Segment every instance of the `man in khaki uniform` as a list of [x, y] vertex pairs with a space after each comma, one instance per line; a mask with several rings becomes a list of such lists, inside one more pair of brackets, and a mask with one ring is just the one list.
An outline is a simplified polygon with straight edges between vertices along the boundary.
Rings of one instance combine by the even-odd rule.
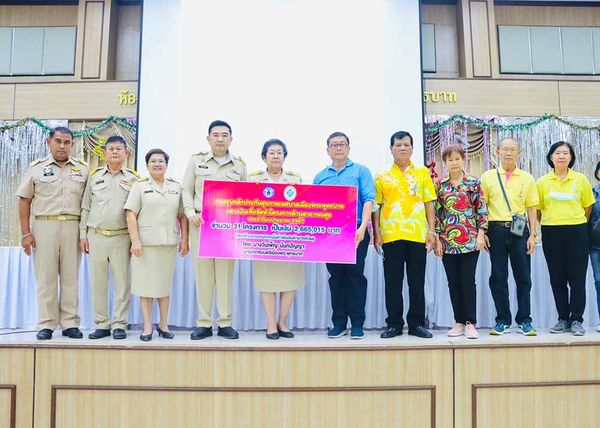
[[231, 326], [232, 286], [234, 261], [225, 259], [201, 258], [197, 257], [199, 246], [199, 227], [202, 222], [201, 214], [204, 179], [236, 181], [247, 181], [247, 172], [245, 164], [239, 156], [232, 155], [229, 151], [229, 147], [232, 141], [231, 128], [225, 121], [215, 121], [210, 124], [207, 139], [212, 151], [203, 152], [193, 155], [186, 169], [182, 187], [182, 196], [185, 213], [190, 223], [190, 238], [195, 270], [195, 278], [199, 311], [197, 326], [191, 334], [191, 340], [197, 340], [212, 336], [212, 318], [213, 296], [216, 290], [216, 303], [219, 316], [217, 320], [218, 328], [218, 335], [230, 339], [236, 339], [240, 336]]
[[[81, 255], [78, 245], [81, 203], [88, 175], [88, 168], [85, 162], [69, 157], [73, 147], [73, 134], [68, 128], [58, 127], [50, 132], [47, 141], [51, 154], [35, 161], [31, 165], [17, 192], [20, 198], [19, 207], [19, 214], [22, 233], [22, 245], [26, 254], [33, 255], [37, 287], [38, 313], [38, 340], [49, 340], [59, 324], [62, 329], [62, 335], [72, 338], [83, 338], [82, 332], [78, 329], [80, 321], [78, 310], [78, 273]], [[59, 297], [57, 278], [60, 277], [60, 295]]]
[[[125, 140], [119, 136], [113, 136], [108, 138], [103, 149], [107, 163], [107, 166], [97, 168], [91, 175], [88, 180], [82, 203], [80, 230], [80, 247], [83, 252], [90, 254], [91, 285], [93, 293], [93, 300], [97, 329], [88, 335], [91, 340], [111, 336], [111, 327], [114, 339], [125, 339], [130, 301], [129, 268], [131, 244], [126, 221], [124, 206], [132, 186], [139, 176], [136, 172], [123, 166], [129, 154]], [[112, 323], [108, 313], [108, 278], [109, 264], [111, 268], [115, 293], [114, 321]]]

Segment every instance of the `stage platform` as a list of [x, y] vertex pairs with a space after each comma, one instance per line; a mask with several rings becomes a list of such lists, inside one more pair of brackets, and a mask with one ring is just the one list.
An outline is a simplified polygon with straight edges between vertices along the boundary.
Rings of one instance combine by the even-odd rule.
[[538, 337], [527, 337], [514, 333], [495, 338], [482, 329], [480, 339], [448, 338], [445, 330], [435, 330], [434, 339], [421, 339], [406, 335], [385, 341], [379, 338], [379, 330], [368, 331], [364, 340], [328, 339], [323, 331], [298, 331], [294, 339], [267, 340], [262, 332], [242, 332], [239, 340], [233, 341], [214, 336], [202, 341], [189, 341], [189, 330], [176, 330], [174, 340], [159, 339], [155, 333], [152, 342], [142, 343], [138, 338], [140, 331], [129, 331], [129, 338], [120, 342], [107, 338], [94, 341], [65, 339], [56, 332], [52, 341], [36, 342], [34, 333], [0, 329], [0, 427], [369, 427], [581, 427], [596, 427], [600, 416], [600, 334], [589, 329], [587, 336], [553, 335], [543, 331]]

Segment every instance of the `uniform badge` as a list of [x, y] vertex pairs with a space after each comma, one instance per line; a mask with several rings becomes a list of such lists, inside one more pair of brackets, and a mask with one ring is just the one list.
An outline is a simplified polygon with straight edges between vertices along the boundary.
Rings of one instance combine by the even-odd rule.
[[70, 177], [82, 177], [82, 170], [78, 167], [71, 167], [71, 172]]
[[120, 180], [120, 184], [126, 185], [127, 186], [131, 186], [131, 182], [130, 184], [127, 180]]
[[54, 175], [53, 168], [50, 166], [45, 166], [43, 169], [43, 176], [52, 176]]
[[170, 194], [178, 194], [180, 193], [176, 190], [168, 190], [167, 193]]

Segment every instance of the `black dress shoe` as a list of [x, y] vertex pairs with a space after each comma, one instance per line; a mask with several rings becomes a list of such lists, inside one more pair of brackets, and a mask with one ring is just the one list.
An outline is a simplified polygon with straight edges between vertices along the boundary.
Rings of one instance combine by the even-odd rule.
[[220, 327], [219, 326], [217, 335], [223, 337], [227, 339], [238, 339], [239, 335], [237, 331], [231, 327], [229, 326], [225, 326], [227, 327]]
[[409, 328], [408, 333], [410, 335], [416, 336], [422, 338], [432, 338], [433, 336], [431, 332], [430, 332], [422, 326], [417, 326], [413, 328]]
[[386, 327], [382, 333], [381, 333], [380, 337], [384, 339], [388, 338], [392, 338], [403, 334], [402, 328], [396, 327]]
[[126, 329], [122, 329], [118, 328], [116, 329], [114, 329], [112, 333], [113, 339], [117, 339], [118, 340], [127, 338], [127, 334], [125, 330]]
[[276, 333], [266, 333], [266, 338], [272, 340], [278, 340], [280, 336], [278, 332], [274, 332]]
[[157, 324], [156, 327], [156, 328], [160, 338], [161, 337], [165, 339], [172, 339], [174, 338], [174, 334], [173, 333], [169, 331], [165, 331], [161, 329], [160, 328]]
[[146, 335], [142, 334], [141, 333], [140, 337], [139, 337], [141, 341], [147, 342], [152, 340], [153, 332], [153, 330], [151, 333]]
[[90, 339], [98, 339], [110, 336], [111, 334], [111, 330], [109, 329], [96, 329], [96, 330], [88, 335], [89, 340]]
[[53, 330], [49, 329], [42, 329], [37, 332], [36, 337], [37, 340], [49, 340], [52, 338]]
[[213, 333], [212, 328], [206, 327], [196, 327], [191, 334], [191, 340], [199, 340], [207, 338], [213, 335]]
[[68, 329], [62, 331], [62, 335], [74, 339], [79, 339], [83, 338], [83, 335], [79, 328], [75, 327], [70, 327], [72, 328], [66, 328]]
[[287, 338], [292, 338], [294, 337], [294, 333], [290, 331], [284, 331], [278, 328], [278, 333], [280, 337]]

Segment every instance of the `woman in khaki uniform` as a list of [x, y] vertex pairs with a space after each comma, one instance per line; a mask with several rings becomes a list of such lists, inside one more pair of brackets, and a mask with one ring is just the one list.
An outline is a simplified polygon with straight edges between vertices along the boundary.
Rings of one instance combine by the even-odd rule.
[[[275, 340], [280, 337], [293, 338], [294, 336], [287, 326], [287, 320], [295, 295], [296, 290], [304, 286], [304, 263], [293, 262], [267, 261], [253, 261], [253, 276], [255, 287], [260, 293], [267, 319], [267, 329], [266, 338]], [[276, 138], [266, 142], [263, 146], [261, 155], [267, 166], [266, 170], [253, 172], [250, 176], [250, 181], [263, 182], [299, 184], [301, 180], [300, 175], [288, 171], [284, 171], [282, 167], [288, 152], [285, 144]], [[280, 292], [280, 310], [278, 321], [276, 321], [276, 292]]]
[[169, 178], [165, 180], [165, 174], [168, 164], [169, 156], [161, 149], [152, 149], [146, 154], [145, 158], [150, 177], [138, 180], [132, 187], [125, 206], [128, 230], [131, 237], [131, 277], [131, 292], [140, 296], [144, 320], [144, 328], [140, 338], [143, 342], [152, 340], [153, 327], [151, 319], [152, 306], [154, 297], [158, 300], [160, 319], [157, 329], [159, 336], [171, 340], [174, 336], [168, 329], [168, 312], [177, 250], [182, 257], [188, 253], [188, 221], [183, 212], [180, 184]]

